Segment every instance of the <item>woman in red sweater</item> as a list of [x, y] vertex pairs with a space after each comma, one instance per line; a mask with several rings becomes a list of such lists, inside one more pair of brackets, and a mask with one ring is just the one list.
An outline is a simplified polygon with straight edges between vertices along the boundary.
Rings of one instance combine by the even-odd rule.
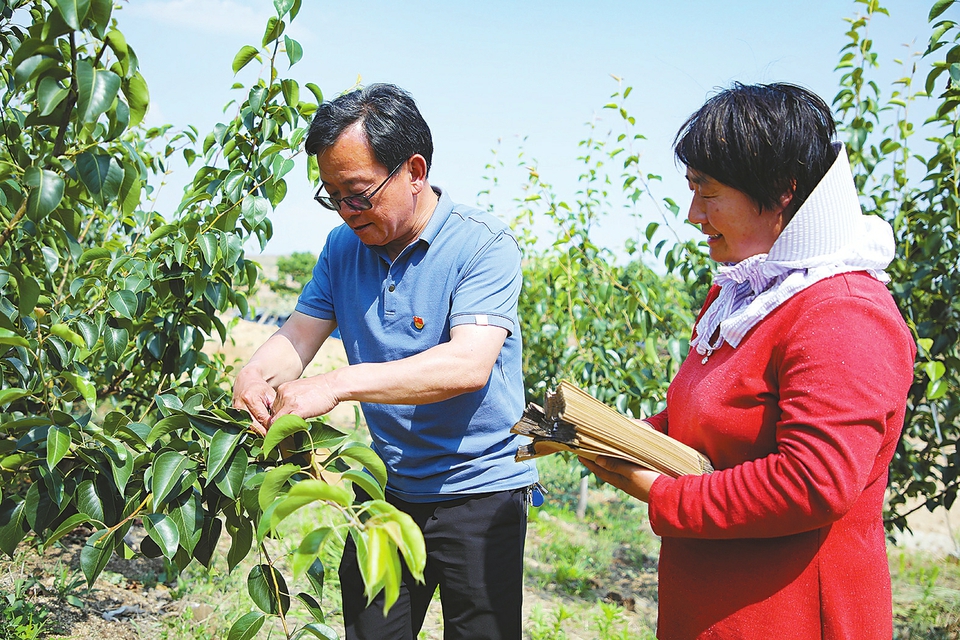
[[788, 84], [736, 86], [709, 99], [682, 127], [675, 144], [676, 157], [684, 164], [693, 198], [687, 218], [707, 235], [710, 256], [721, 265], [693, 331], [690, 352], [668, 390], [667, 409], [647, 421], [654, 427], [708, 455], [717, 471], [708, 475], [671, 478], [617, 459], [581, 460], [599, 477], [648, 504], [652, 529], [660, 536], [658, 637], [664, 639], [879, 639], [892, 637], [892, 607], [882, 514], [888, 470], [902, 428], [907, 393], [913, 379], [914, 341], [885, 285], [889, 278], [883, 272], [895, 253], [892, 231], [884, 220], [862, 214], [845, 150], [832, 142], [836, 130], [828, 105], [807, 90]]

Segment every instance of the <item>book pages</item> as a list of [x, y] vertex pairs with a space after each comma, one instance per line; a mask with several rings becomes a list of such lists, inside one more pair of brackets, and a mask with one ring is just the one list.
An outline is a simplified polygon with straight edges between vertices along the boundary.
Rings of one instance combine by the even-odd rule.
[[570, 451], [591, 460], [600, 455], [620, 458], [674, 477], [705, 474], [714, 471], [711, 462], [696, 450], [666, 435], [621, 414], [568, 381], [562, 380], [554, 392], [547, 392], [544, 408], [530, 402], [519, 422], [512, 428], [512, 432], [532, 437], [531, 443], [520, 446], [516, 455], [518, 461], [547, 455], [561, 451]]

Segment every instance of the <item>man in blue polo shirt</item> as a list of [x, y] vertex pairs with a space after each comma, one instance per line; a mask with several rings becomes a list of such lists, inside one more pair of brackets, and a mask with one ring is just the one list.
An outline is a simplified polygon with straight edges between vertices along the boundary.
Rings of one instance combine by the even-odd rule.
[[[447, 194], [427, 183], [433, 148], [430, 131], [409, 94], [392, 85], [375, 84], [320, 105], [306, 140], [306, 151], [317, 156], [322, 186], [315, 197], [322, 206], [337, 211], [345, 223], [331, 232], [293, 315], [257, 352], [237, 376], [233, 404], [247, 411], [264, 430], [279, 416], [291, 413], [307, 418], [327, 413], [345, 399], [361, 402], [374, 447], [388, 468], [387, 500], [411, 515], [423, 531], [427, 547], [426, 584], [420, 586], [406, 572], [399, 600], [384, 618], [382, 594], [367, 608], [353, 543], [348, 539], [340, 569], [346, 637], [380, 640], [416, 638], [435, 589], [440, 588], [445, 638], [520, 638], [523, 548], [526, 526], [527, 489], [538, 480], [534, 465], [514, 461], [518, 441], [508, 430], [520, 418], [524, 405], [517, 301], [522, 282], [519, 247], [506, 225], [490, 214], [454, 203]], [[350, 365], [325, 374], [301, 378], [303, 370], [335, 328], [339, 329]]]

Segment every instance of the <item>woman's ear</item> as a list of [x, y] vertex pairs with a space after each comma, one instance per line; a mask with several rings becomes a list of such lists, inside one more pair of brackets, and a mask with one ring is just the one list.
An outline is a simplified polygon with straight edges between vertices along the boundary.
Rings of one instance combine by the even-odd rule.
[[790, 188], [782, 193], [778, 199], [778, 204], [779, 212], [783, 217], [785, 223], [789, 222], [796, 212], [796, 207], [793, 206], [793, 201], [796, 189], [796, 180], [792, 180]]
[[415, 195], [420, 193], [424, 188], [427, 182], [427, 166], [425, 158], [419, 154], [414, 154], [408, 161], [409, 165], [408, 169], [411, 189]]
[[791, 203], [792, 203], [795, 192], [795, 180], [790, 190], [786, 191], [780, 196], [779, 201], [780, 206], [784, 209], [788, 208]]

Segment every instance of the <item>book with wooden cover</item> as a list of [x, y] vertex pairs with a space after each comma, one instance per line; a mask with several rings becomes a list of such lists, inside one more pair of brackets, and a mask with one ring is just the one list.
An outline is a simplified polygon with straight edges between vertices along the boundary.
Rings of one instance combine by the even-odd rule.
[[707, 458], [694, 449], [670, 437], [617, 412], [568, 381], [562, 380], [554, 392], [547, 392], [543, 408], [533, 403], [528, 404], [523, 416], [510, 431], [532, 438], [532, 442], [520, 446], [516, 455], [518, 461], [539, 457], [560, 451], [570, 451], [590, 460], [602, 455], [620, 458], [674, 477], [693, 474], [698, 475], [713, 472], [713, 466]]

